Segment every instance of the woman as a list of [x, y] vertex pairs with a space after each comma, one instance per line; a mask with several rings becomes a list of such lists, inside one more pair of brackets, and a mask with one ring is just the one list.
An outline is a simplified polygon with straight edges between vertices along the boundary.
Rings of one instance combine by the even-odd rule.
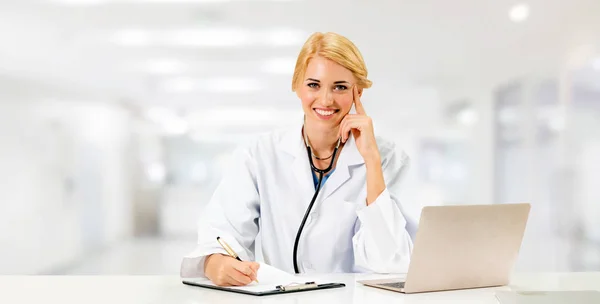
[[[406, 170], [408, 159], [405, 154], [395, 152], [393, 144], [375, 136], [371, 119], [367, 115], [360, 99], [364, 89], [371, 86], [362, 56], [353, 43], [344, 37], [333, 33], [315, 33], [307, 40], [298, 57], [292, 81], [292, 88], [300, 99], [305, 115], [303, 123], [289, 130], [274, 132], [260, 138], [251, 146], [236, 153], [232, 165], [217, 188], [199, 223], [197, 250], [183, 259], [181, 277], [206, 277], [218, 285], [247, 285], [255, 279], [259, 265], [253, 261], [255, 241], [260, 232], [265, 263], [289, 272], [407, 272], [413, 243], [406, 224], [414, 225], [415, 221], [408, 217], [397, 197], [401, 191], [401, 180]], [[230, 257], [217, 241], [217, 236], [225, 240], [240, 257], [242, 261]], [[329, 166], [330, 170], [321, 178], [321, 173]], [[353, 103], [357, 113], [350, 113]], [[313, 195], [318, 188], [319, 192], [313, 202]]]

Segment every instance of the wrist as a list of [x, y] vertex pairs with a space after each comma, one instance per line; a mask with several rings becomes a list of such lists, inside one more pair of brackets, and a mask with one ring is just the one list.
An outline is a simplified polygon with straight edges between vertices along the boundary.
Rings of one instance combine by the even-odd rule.
[[381, 158], [377, 150], [377, 153], [373, 153], [368, 155], [364, 158], [365, 164], [368, 167], [366, 168], [381, 166]]

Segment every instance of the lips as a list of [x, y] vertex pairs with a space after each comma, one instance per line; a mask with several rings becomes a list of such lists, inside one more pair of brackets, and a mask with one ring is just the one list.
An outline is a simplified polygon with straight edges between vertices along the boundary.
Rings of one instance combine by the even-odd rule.
[[329, 116], [335, 113], [337, 111], [333, 110], [327, 110], [319, 109], [315, 109], [316, 112], [321, 115], [325, 116]]
[[321, 108], [313, 108], [313, 110], [318, 118], [322, 119], [323, 120], [328, 120], [335, 116], [334, 114], [340, 111], [338, 110], [340, 109]]

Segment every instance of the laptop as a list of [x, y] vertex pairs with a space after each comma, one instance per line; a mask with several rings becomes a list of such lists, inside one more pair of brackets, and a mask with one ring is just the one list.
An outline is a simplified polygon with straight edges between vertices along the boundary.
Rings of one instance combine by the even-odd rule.
[[490, 205], [428, 206], [423, 208], [407, 274], [405, 279], [362, 280], [358, 282], [364, 285], [404, 293], [413, 293], [499, 286], [508, 285], [510, 274], [518, 256], [530, 210], [530, 204], [495, 204]]

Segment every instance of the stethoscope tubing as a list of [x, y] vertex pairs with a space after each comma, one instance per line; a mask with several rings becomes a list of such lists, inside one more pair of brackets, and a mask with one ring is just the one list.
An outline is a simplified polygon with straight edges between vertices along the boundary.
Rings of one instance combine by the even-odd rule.
[[318, 183], [314, 194], [308, 207], [305, 213], [295, 239], [293, 250], [293, 264], [295, 273], [300, 273], [299, 271], [297, 259], [297, 254], [300, 237], [308, 217], [313, 206], [319, 193], [324, 175], [332, 170], [335, 159], [341, 142], [341, 137], [338, 141], [333, 153], [329, 166], [325, 169], [320, 169], [315, 166], [312, 157], [311, 148], [308, 142], [305, 137], [305, 142], [308, 156], [311, 168], [315, 172], [319, 174]]

